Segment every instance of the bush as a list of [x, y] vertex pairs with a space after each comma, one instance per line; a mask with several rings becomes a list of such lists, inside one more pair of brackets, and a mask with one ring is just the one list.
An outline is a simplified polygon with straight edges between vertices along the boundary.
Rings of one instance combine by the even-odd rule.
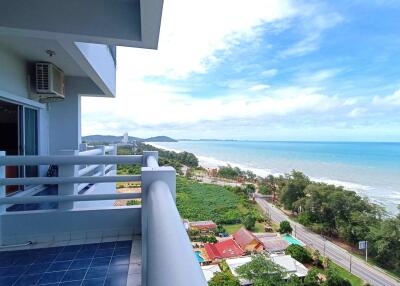
[[285, 254], [288, 255], [292, 256], [294, 259], [302, 263], [309, 263], [313, 261], [313, 260], [308, 250], [301, 246], [300, 245], [292, 244], [285, 250]]
[[252, 214], [249, 214], [245, 216], [243, 220], [243, 225], [244, 225], [246, 229], [251, 230], [255, 227], [256, 219]]
[[279, 232], [282, 234], [287, 233], [289, 234], [292, 233], [293, 230], [289, 222], [285, 220], [286, 221], [282, 221], [280, 224]]
[[130, 200], [127, 202], [127, 206], [137, 205], [141, 205], [141, 201], [139, 200]]
[[239, 280], [230, 273], [228, 272], [218, 272], [214, 274], [214, 275], [208, 283], [209, 286], [240, 286]]
[[329, 269], [327, 275], [326, 286], [352, 286], [352, 284], [346, 279], [341, 277], [335, 270], [331, 269]]

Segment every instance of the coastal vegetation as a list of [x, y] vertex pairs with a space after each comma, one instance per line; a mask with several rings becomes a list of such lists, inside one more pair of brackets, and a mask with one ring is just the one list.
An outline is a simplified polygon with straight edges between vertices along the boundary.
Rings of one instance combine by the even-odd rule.
[[369, 247], [369, 256], [375, 260], [379, 265], [396, 273], [400, 273], [400, 215], [394, 217], [388, 216], [382, 207], [372, 203], [353, 192], [337, 186], [314, 182], [300, 172], [294, 171], [292, 173], [275, 178], [276, 184], [279, 191], [279, 201], [285, 209], [291, 210], [297, 221], [308, 227], [316, 232], [329, 237], [341, 239], [351, 245], [355, 246], [360, 241], [367, 240]]

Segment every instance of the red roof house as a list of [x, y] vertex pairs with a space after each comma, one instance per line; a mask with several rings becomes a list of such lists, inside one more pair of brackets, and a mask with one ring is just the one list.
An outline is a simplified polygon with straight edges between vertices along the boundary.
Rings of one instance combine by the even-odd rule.
[[243, 227], [233, 234], [233, 238], [235, 241], [241, 248], [242, 249], [246, 251], [258, 251], [263, 250], [263, 245], [261, 241], [252, 233]]
[[240, 247], [234, 240], [230, 239], [224, 241], [213, 244], [207, 243], [204, 246], [208, 256], [211, 260], [219, 259], [223, 259], [242, 256], [244, 252]]
[[217, 227], [217, 225], [212, 221], [194, 221], [196, 222], [191, 222], [189, 223], [190, 229], [192, 229], [202, 231], [211, 231], [216, 229]]

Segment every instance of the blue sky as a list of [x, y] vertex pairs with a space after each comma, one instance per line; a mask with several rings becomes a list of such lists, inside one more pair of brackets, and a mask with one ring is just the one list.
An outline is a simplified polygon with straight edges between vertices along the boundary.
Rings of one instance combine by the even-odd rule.
[[358, 141], [400, 141], [400, 2], [387, 0], [321, 1], [253, 0], [247, 1], [171, 0], [165, 2], [159, 46], [158, 51], [118, 48], [117, 95], [116, 99], [103, 99], [85, 98], [83, 102], [83, 134], [121, 134], [125, 131], [134, 136], [167, 135], [176, 138], [198, 138], [273, 140], [335, 140]]

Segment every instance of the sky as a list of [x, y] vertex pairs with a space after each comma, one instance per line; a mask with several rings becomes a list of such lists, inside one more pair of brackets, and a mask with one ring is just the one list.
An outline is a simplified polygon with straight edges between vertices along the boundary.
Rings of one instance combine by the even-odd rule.
[[158, 50], [151, 50], [117, 47], [117, 98], [92, 98], [86, 97], [82, 99], [82, 134], [122, 135], [126, 131], [132, 136], [145, 137], [164, 135], [179, 139], [206, 139], [349, 141], [400, 141], [400, 1], [380, 0], [293, 1], [287, 0], [165, 0], [164, 5]]

